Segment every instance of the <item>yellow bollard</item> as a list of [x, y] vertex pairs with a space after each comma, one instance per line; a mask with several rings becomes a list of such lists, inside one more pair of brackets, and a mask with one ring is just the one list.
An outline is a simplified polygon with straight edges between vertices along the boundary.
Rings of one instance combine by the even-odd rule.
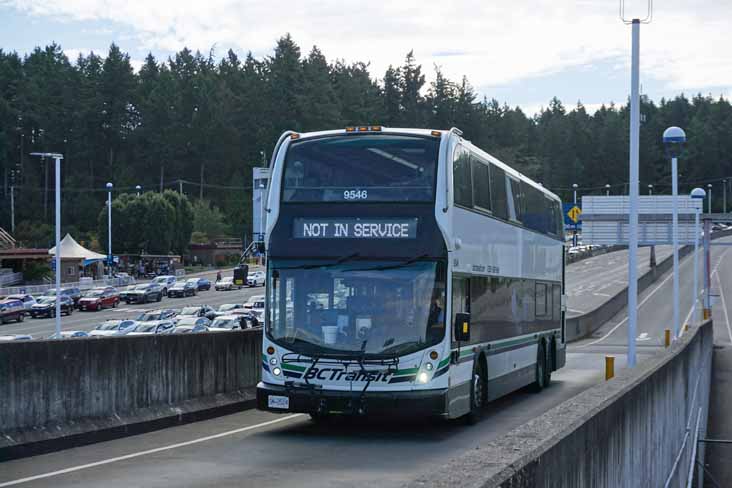
[[711, 310], [706, 308], [703, 311], [703, 318], [704, 320], [708, 320], [711, 319]]
[[689, 323], [685, 324], [684, 328], [684, 332], [688, 332], [690, 328], [689, 324], [687, 324]]
[[665, 347], [667, 348], [670, 346], [671, 342], [671, 330], [669, 329], [665, 329]]
[[605, 377], [606, 381], [612, 379], [614, 376], [614, 361], [615, 357], [613, 356], [605, 356]]

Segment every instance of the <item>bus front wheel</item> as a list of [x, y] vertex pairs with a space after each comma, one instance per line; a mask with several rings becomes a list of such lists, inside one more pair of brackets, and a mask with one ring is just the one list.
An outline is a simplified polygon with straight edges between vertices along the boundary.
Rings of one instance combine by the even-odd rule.
[[483, 362], [479, 358], [474, 361], [473, 373], [471, 381], [470, 398], [470, 411], [465, 417], [466, 423], [472, 425], [478, 422], [481, 416], [487, 396], [487, 385], [486, 380], [487, 376]]
[[533, 384], [533, 391], [537, 393], [543, 390], [547, 385], [547, 365], [546, 348], [543, 340], [538, 343], [537, 359], [535, 366], [535, 381]]

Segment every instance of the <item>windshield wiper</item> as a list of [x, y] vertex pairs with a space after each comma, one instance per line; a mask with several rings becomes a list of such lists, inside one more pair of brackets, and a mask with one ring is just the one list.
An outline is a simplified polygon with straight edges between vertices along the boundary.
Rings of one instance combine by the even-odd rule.
[[360, 256], [360, 253], [354, 253], [349, 255], [338, 258], [335, 262], [329, 263], [310, 264], [297, 266], [285, 267], [280, 267], [274, 269], [278, 271], [283, 270], [288, 270], [303, 269], [305, 270], [336, 266]]
[[429, 256], [428, 254], [422, 254], [422, 255], [409, 259], [400, 263], [388, 265], [378, 266], [369, 268], [353, 269], [348, 271], [371, 271], [388, 270], [401, 268], [412, 264], [420, 260]]
[[381, 354], [397, 354], [404, 350], [408, 350], [416, 346], [421, 346], [427, 343], [423, 342], [425, 341], [418, 340], [416, 341], [411, 341], [398, 344], [385, 348], [381, 352]]

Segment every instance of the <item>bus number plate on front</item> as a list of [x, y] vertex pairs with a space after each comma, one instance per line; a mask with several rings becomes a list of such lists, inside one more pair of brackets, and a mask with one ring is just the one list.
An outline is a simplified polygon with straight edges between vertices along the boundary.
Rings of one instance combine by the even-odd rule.
[[289, 409], [289, 397], [282, 396], [268, 395], [268, 408], [285, 409]]

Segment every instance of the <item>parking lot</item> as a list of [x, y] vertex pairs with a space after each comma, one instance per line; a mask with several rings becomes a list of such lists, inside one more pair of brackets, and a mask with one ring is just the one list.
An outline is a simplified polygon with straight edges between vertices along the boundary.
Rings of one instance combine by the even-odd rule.
[[[221, 304], [234, 303], [245, 303], [251, 296], [264, 294], [264, 287], [246, 287], [229, 291], [215, 291], [213, 286], [216, 278], [216, 271], [200, 274], [195, 277], [205, 277], [212, 281], [212, 288], [208, 291], [199, 291], [195, 296], [182, 298], [164, 297], [161, 302], [155, 302], [144, 304], [132, 304], [128, 305], [122, 302], [115, 308], [109, 308], [98, 311], [85, 311], [75, 310], [71, 316], [61, 315], [61, 327], [63, 331], [77, 330], [90, 331], [105, 320], [133, 319], [145, 310], [160, 309], [178, 309], [188, 306], [194, 306], [207, 305], [217, 310]], [[0, 336], [5, 335], [25, 334], [30, 335], [35, 339], [47, 338], [55, 332], [55, 320], [51, 318], [31, 318], [27, 316], [22, 323], [8, 323], [0, 326]], [[223, 277], [231, 276], [232, 271], [222, 272]], [[255, 267], [249, 270], [254, 271]]]

